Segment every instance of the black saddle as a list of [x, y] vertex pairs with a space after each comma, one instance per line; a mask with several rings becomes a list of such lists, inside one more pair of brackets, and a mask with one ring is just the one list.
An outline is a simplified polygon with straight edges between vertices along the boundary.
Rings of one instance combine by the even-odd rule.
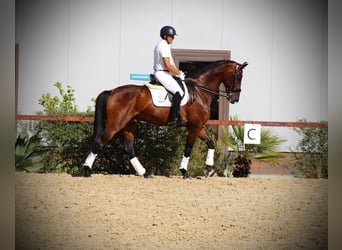
[[157, 80], [159, 79], [155, 78], [153, 74], [150, 74], [150, 82], [148, 83], [155, 85], [161, 85], [162, 87], [162, 84]]

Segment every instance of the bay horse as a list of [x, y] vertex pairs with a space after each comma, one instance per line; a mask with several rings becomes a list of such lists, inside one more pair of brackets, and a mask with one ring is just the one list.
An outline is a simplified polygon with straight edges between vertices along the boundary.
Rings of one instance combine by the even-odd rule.
[[[98, 153], [119, 131], [122, 131], [124, 136], [124, 151], [128, 154], [131, 164], [138, 175], [144, 175], [146, 171], [135, 155], [134, 146], [135, 139], [136, 121], [141, 121], [162, 126], [168, 126], [170, 107], [156, 107], [152, 102], [151, 94], [146, 86], [132, 85], [124, 85], [113, 89], [101, 92], [96, 99], [93, 132], [93, 140], [90, 152], [83, 165], [83, 175], [87, 177], [91, 176], [91, 169]], [[211, 63], [203, 69], [198, 71], [193, 77], [184, 79], [191, 99], [180, 109], [183, 120], [188, 121], [185, 125], [187, 132], [186, 143], [182, 160], [179, 167], [184, 179], [189, 177], [187, 167], [193, 147], [197, 137], [204, 141], [208, 148], [205, 164], [207, 169], [214, 166], [214, 142], [206, 133], [204, 126], [210, 117], [210, 110], [211, 104], [216, 95], [224, 95], [232, 105], [239, 101], [243, 69], [248, 65], [247, 61], [241, 64], [234, 61], [226, 60]], [[221, 83], [224, 83], [225, 91], [219, 90]]]

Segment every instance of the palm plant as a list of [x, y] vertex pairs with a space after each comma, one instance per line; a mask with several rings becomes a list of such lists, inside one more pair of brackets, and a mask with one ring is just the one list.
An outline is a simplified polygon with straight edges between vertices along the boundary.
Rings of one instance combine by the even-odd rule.
[[31, 136], [28, 134], [27, 127], [23, 127], [21, 132], [18, 135], [15, 144], [15, 165], [16, 169], [25, 171], [30, 172], [36, 172], [40, 170], [44, 166], [43, 161], [45, 152], [39, 150], [39, 146], [40, 142], [39, 132]]
[[[233, 126], [230, 132], [227, 127], [222, 127], [222, 142], [232, 150], [229, 154], [234, 154], [230, 163], [232, 167], [232, 173], [234, 177], [247, 177], [250, 173], [250, 165], [253, 158], [261, 162], [265, 162], [271, 164], [272, 166], [278, 164], [280, 159], [282, 155], [279, 151], [279, 147], [285, 140], [281, 139], [277, 136], [273, 134], [270, 130], [265, 129], [261, 129], [261, 144], [244, 144], [244, 126]], [[231, 120], [238, 120], [238, 116], [234, 116]]]

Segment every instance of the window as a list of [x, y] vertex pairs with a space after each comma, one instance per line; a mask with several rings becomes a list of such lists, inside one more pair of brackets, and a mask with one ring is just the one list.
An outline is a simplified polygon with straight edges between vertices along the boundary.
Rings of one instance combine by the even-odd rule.
[[[172, 49], [173, 58], [177, 67], [181, 70], [188, 73], [185, 75], [190, 76], [195, 72], [202, 67], [211, 62], [219, 60], [230, 60], [230, 51], [224, 50], [203, 50], [181, 49]], [[229, 120], [229, 103], [226, 98], [219, 96], [221, 97], [216, 97], [211, 105], [211, 114], [210, 119]], [[221, 85], [222, 90], [224, 91], [224, 87]]]

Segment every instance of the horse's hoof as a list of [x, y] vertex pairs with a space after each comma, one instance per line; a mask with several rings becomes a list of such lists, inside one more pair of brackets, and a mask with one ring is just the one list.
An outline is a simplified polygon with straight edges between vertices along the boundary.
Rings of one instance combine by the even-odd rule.
[[203, 172], [205, 177], [209, 177], [210, 168], [209, 170], [206, 166], [203, 170]]
[[190, 177], [187, 170], [185, 169], [180, 169], [181, 172], [183, 176], [183, 180], [184, 179], [190, 178]]
[[143, 176], [145, 177], [143, 178], [152, 178], [154, 177], [150, 174], [145, 173]]
[[83, 172], [84, 176], [85, 177], [91, 177], [91, 170], [89, 166], [85, 165], [83, 167], [84, 174]]

